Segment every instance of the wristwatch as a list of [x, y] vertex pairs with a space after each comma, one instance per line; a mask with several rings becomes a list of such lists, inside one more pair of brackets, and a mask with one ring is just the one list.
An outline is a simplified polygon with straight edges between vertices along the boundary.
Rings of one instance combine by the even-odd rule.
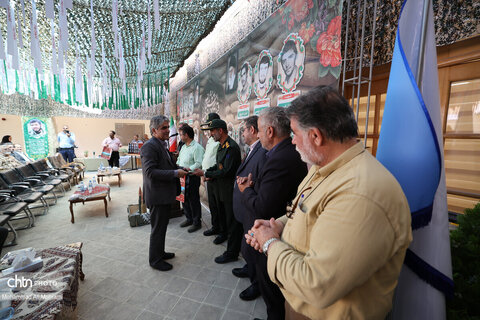
[[276, 241], [279, 241], [280, 239], [274, 237], [269, 239], [268, 239], [264, 244], [262, 249], [264, 254], [267, 256], [267, 252], [270, 245], [272, 243]]

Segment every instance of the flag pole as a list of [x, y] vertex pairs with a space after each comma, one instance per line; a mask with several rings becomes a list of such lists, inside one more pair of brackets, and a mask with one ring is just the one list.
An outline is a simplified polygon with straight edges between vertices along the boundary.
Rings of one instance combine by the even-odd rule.
[[430, 0], [424, 0], [423, 11], [420, 42], [418, 54], [417, 72], [416, 75], [417, 85], [421, 93], [421, 86], [423, 75], [423, 70], [425, 50], [425, 43], [427, 28], [429, 8]]
[[372, 82], [373, 62], [375, 42], [376, 25], [377, 7], [377, 0], [374, 0], [373, 18], [371, 19], [373, 20], [372, 33], [371, 48], [370, 59], [369, 71], [368, 86], [367, 101], [366, 110], [365, 131], [364, 138], [364, 145], [366, 149], [367, 144], [368, 130], [369, 114], [370, 106], [371, 88]]

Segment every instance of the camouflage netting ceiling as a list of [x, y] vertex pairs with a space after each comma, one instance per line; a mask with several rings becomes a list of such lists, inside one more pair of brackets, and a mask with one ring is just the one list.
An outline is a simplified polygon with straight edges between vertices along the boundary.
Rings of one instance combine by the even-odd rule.
[[[454, 43], [460, 40], [480, 35], [480, 1], [476, 0], [432, 0], [434, 16], [434, 20], [437, 46], [442, 46]], [[399, 14], [404, 0], [378, 0], [374, 55], [374, 65], [381, 65], [390, 62], [392, 58]], [[347, 52], [347, 56], [351, 59], [356, 56], [355, 51], [355, 43], [359, 49], [361, 37], [355, 34], [355, 25], [363, 4], [366, 1], [366, 10], [367, 16], [365, 28], [365, 45], [364, 66], [370, 61], [371, 35], [373, 21], [374, 1], [370, 0], [344, 0], [342, 20], [342, 42], [344, 41], [347, 18], [349, 21], [349, 40]], [[347, 60], [347, 70], [351, 70], [353, 66], [351, 60]], [[342, 43], [342, 58], [344, 55], [344, 43]], [[350, 3], [350, 12], [347, 16], [349, 1]], [[363, 16], [360, 14], [360, 23]]]
[[[150, 0], [151, 19], [153, 33], [152, 44], [152, 59], [147, 60], [145, 74], [155, 76], [158, 84], [162, 71], [166, 80], [168, 70], [172, 74], [182, 65], [184, 61], [194, 50], [199, 41], [209, 33], [217, 21], [235, 0], [159, 0], [160, 29], [155, 31], [153, 1]], [[127, 82], [134, 83], [137, 72], [137, 62], [142, 33], [142, 26], [147, 21], [147, 0], [119, 0], [118, 26], [124, 42]], [[69, 45], [66, 71], [68, 76], [73, 77], [75, 66], [75, 35], [78, 40], [82, 67], [82, 72], [86, 73], [86, 58], [90, 56], [90, 0], [73, 0], [73, 9], [67, 9], [69, 41]], [[97, 39], [95, 77], [101, 78], [102, 64], [101, 44], [104, 40], [108, 74], [117, 79], [119, 72], [118, 60], [114, 56], [114, 37], [112, 29], [112, 0], [93, 0], [96, 41]], [[45, 9], [45, 0], [36, 0], [38, 25], [43, 69], [50, 70], [52, 45], [50, 20], [46, 18]], [[23, 41], [25, 48], [19, 48], [21, 60], [33, 66], [30, 50], [30, 22], [32, 7], [30, 0], [24, 0], [25, 6], [25, 18], [23, 22], [21, 1], [14, 1], [16, 21], [22, 21]], [[0, 8], [0, 23], [4, 39], [7, 39], [7, 24], [6, 9]], [[56, 40], [58, 44], [58, 0], [54, 0], [55, 12]]]

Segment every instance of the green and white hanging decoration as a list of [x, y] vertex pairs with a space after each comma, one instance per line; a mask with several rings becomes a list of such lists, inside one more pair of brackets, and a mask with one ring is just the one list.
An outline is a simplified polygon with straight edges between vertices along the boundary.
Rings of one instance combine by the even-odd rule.
[[[216, 21], [235, 0], [196, 1], [154, 0], [143, 1], [93, 0], [59, 0], [21, 1], [0, 1], [0, 47], [0, 80], [0, 91], [5, 95], [16, 93], [37, 100], [51, 100], [57, 103], [68, 105], [79, 111], [93, 113], [139, 110], [156, 106], [164, 101], [164, 92], [169, 92], [169, 80], [172, 75], [192, 52], [198, 43], [213, 27]], [[30, 47], [26, 43], [30, 34]]]

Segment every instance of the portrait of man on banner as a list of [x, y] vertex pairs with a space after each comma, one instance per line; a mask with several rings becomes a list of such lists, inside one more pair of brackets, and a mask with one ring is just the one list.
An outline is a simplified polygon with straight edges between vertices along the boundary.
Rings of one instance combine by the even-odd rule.
[[273, 83], [273, 59], [271, 55], [268, 50], [263, 50], [260, 54], [254, 69], [254, 91], [258, 99], [264, 99], [267, 95], [271, 88]]
[[29, 137], [37, 139], [42, 137], [46, 135], [45, 125], [42, 121], [36, 118], [34, 118], [29, 121], [27, 126], [28, 130], [28, 133]]
[[194, 104], [194, 94], [193, 90], [189, 93], [188, 100], [187, 108], [186, 110], [187, 116], [191, 116], [193, 114]]
[[185, 118], [190, 116], [193, 112], [194, 97], [194, 93], [193, 93], [190, 88], [184, 95], [180, 109], [180, 118]]
[[[207, 78], [205, 85], [202, 85], [201, 98], [201, 119], [205, 119], [209, 113], [220, 113], [220, 107], [224, 102], [225, 94], [224, 96], [223, 84], [220, 82], [223, 81], [211, 73]], [[208, 129], [205, 133], [209, 134]]]
[[28, 156], [33, 159], [40, 159], [46, 157], [49, 152], [48, 133], [47, 118], [38, 118], [22, 117], [24, 140], [25, 138], [25, 151]]
[[244, 62], [238, 74], [239, 80], [238, 84], [237, 95], [239, 100], [241, 104], [247, 103], [249, 98], [251, 94], [252, 86], [252, 68], [248, 62]]
[[194, 84], [194, 104], [193, 102], [194, 108], [197, 108], [199, 106], [200, 100], [200, 81], [201, 80], [197, 79]]
[[278, 72], [277, 79], [279, 88], [281, 89], [283, 93], [288, 93], [293, 92], [303, 76], [304, 71], [305, 49], [302, 38], [297, 33], [290, 33], [284, 41], [284, 44], [277, 60], [278, 64]]
[[227, 66], [225, 84], [225, 93], [228, 94], [235, 92], [237, 88], [237, 56], [238, 52], [236, 51], [227, 57]]

